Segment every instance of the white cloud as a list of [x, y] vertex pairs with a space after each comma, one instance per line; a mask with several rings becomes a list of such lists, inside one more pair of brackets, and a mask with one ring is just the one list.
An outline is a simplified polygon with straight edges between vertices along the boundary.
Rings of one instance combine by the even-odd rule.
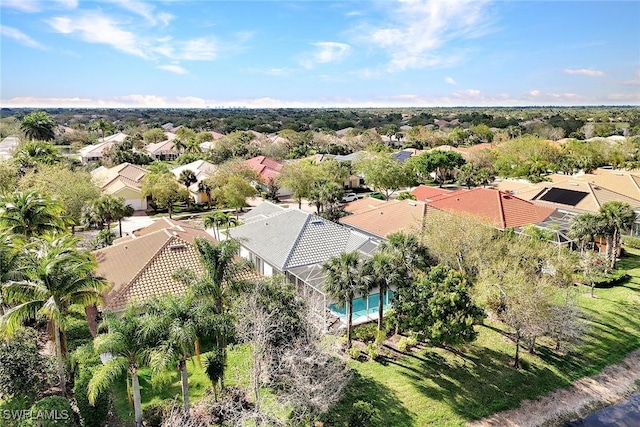
[[31, 13], [38, 12], [42, 10], [42, 6], [39, 1], [35, 0], [3, 0], [0, 4], [3, 7], [9, 8], [16, 9], [23, 12]]
[[34, 39], [15, 28], [2, 25], [0, 25], [0, 33], [1, 35], [12, 39], [26, 46], [42, 50], [46, 49], [45, 46], [35, 40]]
[[605, 75], [604, 71], [591, 69], [565, 69], [562, 71], [566, 74], [573, 75], [582, 75], [592, 77], [597, 77]]
[[142, 17], [150, 23], [150, 24], [155, 25], [159, 22], [166, 26], [175, 16], [165, 12], [155, 13], [155, 6], [149, 4], [141, 1], [133, 0], [114, 0], [119, 6]]
[[187, 70], [181, 66], [177, 64], [169, 64], [165, 65], [160, 65], [155, 68], [157, 68], [161, 70], [167, 71], [172, 73], [181, 75], [188, 74]]
[[152, 95], [148, 95], [132, 94], [134, 95], [129, 95], [117, 97], [112, 98], [114, 101], [124, 103], [121, 105], [137, 105], [143, 107], [156, 107], [167, 106], [167, 98], [162, 96]]
[[109, 45], [118, 50], [137, 56], [144, 58], [148, 58], [145, 48], [134, 33], [119, 28], [117, 22], [106, 16], [101, 14], [94, 13], [92, 14], [87, 14], [72, 18], [58, 16], [45, 21], [56, 31], [63, 34], [75, 34], [81, 39], [87, 42]]
[[55, 0], [56, 3], [65, 8], [69, 9], [73, 9], [77, 8], [79, 4], [78, 0]]
[[446, 50], [446, 45], [451, 42], [475, 38], [486, 34], [490, 28], [491, 20], [487, 10], [488, 0], [462, 0], [458, 1], [442, 0], [398, 0], [400, 6], [393, 5], [388, 14], [388, 19], [391, 23], [368, 29], [357, 29], [363, 42], [372, 44], [387, 51], [390, 60], [386, 68], [388, 72], [402, 71], [406, 69], [448, 66], [459, 62], [464, 59], [458, 51]]
[[445, 80], [445, 82], [451, 85], [457, 85], [457, 82], [451, 77], [446, 77]]
[[311, 68], [317, 64], [325, 64], [339, 61], [345, 58], [349, 53], [351, 49], [350, 45], [338, 42], [317, 42], [311, 44], [316, 47], [316, 51], [311, 54], [311, 57], [302, 61], [302, 65], [306, 68]]

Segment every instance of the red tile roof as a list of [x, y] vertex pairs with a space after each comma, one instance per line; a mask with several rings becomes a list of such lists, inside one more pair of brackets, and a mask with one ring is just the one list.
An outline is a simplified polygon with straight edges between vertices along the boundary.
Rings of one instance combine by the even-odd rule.
[[269, 158], [264, 156], [258, 156], [253, 158], [252, 158], [245, 161], [245, 164], [255, 170], [265, 182], [276, 177], [280, 172], [283, 166], [283, 165], [275, 160]]
[[451, 194], [454, 191], [446, 189], [437, 187], [432, 187], [426, 186], [421, 184], [410, 192], [415, 196], [417, 200], [422, 201], [430, 201], [435, 200], [444, 196], [445, 197]]
[[454, 191], [450, 196], [441, 198], [427, 203], [432, 207], [453, 213], [465, 213], [470, 214], [497, 228], [502, 229], [543, 222], [555, 209], [548, 207], [540, 206], [512, 195], [512, 194], [493, 189], [483, 188], [476, 188], [466, 191]]

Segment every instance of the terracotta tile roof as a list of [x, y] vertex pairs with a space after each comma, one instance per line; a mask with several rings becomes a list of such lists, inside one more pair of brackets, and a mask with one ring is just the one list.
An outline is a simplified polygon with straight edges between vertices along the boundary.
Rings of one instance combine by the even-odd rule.
[[487, 188], [475, 188], [467, 191], [457, 191], [448, 196], [428, 203], [430, 207], [453, 213], [464, 213], [469, 214], [497, 228], [502, 229], [520, 226], [542, 222], [554, 212], [553, 208], [537, 205], [529, 201], [518, 198], [509, 193]]
[[92, 173], [92, 180], [105, 192], [112, 194], [124, 187], [128, 187], [133, 189], [140, 190], [142, 185], [142, 181], [147, 172], [146, 170], [139, 166], [128, 163], [123, 163], [110, 168], [102, 168], [98, 169]]
[[110, 282], [111, 288], [105, 298], [105, 308], [116, 310], [123, 309], [131, 300], [143, 301], [153, 296], [158, 296], [169, 293], [174, 294], [184, 293], [186, 289], [184, 285], [172, 279], [172, 274], [180, 268], [188, 268], [198, 273], [203, 272], [199, 256], [193, 244], [194, 238], [199, 237], [215, 241], [209, 234], [202, 230], [169, 219], [156, 221], [153, 225], [138, 231], [133, 235], [118, 240], [118, 243], [94, 252], [99, 265], [97, 272]]
[[253, 158], [252, 158], [245, 161], [245, 164], [255, 170], [265, 182], [279, 175], [281, 168], [282, 170], [283, 165], [275, 160], [269, 158], [264, 156], [258, 156]]
[[174, 147], [173, 139], [163, 141], [156, 143], [149, 144], [144, 148], [148, 153], [153, 154], [165, 152], [176, 151]]
[[435, 200], [439, 198], [449, 196], [452, 192], [452, 190], [445, 189], [443, 188], [426, 186], [421, 184], [410, 192], [415, 196], [417, 200], [422, 201], [430, 201]]
[[419, 229], [426, 214], [426, 205], [424, 202], [407, 200], [394, 200], [385, 202], [371, 209], [364, 211], [342, 218], [340, 222], [345, 225], [365, 232], [371, 235], [383, 238], [392, 233], [402, 231], [409, 232]]
[[348, 203], [344, 205], [344, 211], [354, 214], [367, 211], [373, 209], [378, 206], [387, 203], [383, 200], [369, 197], [365, 197]]

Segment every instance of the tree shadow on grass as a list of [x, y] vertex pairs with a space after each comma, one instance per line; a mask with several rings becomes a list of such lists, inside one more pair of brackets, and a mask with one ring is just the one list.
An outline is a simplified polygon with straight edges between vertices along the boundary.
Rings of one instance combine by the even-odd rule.
[[403, 372], [416, 389], [426, 396], [444, 403], [461, 416], [469, 420], [481, 418], [500, 410], [517, 407], [522, 400], [535, 398], [552, 390], [570, 383], [548, 368], [542, 368], [530, 363], [524, 357], [521, 370], [517, 370], [512, 367], [512, 355], [486, 348], [472, 347], [467, 350], [468, 358], [461, 363], [457, 360], [448, 359], [432, 351], [426, 350], [424, 357], [430, 361], [422, 363], [417, 369], [410, 369]]
[[347, 426], [349, 417], [352, 411], [352, 404], [360, 400], [366, 401], [373, 405], [377, 410], [378, 414], [371, 425], [380, 426], [415, 426], [414, 415], [408, 411], [390, 388], [371, 378], [362, 375], [358, 372], [354, 370], [354, 374], [347, 388], [345, 395], [340, 402], [338, 402], [324, 418], [325, 425], [334, 427], [341, 426]]

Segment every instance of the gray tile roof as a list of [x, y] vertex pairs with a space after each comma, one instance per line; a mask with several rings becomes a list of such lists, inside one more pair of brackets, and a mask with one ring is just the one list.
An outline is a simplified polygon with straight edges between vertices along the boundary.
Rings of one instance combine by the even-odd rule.
[[274, 214], [279, 213], [285, 211], [285, 209], [279, 206], [269, 202], [264, 202], [259, 205], [248, 212], [242, 216], [242, 222], [247, 223], [252, 222], [256, 220], [263, 219]]
[[[253, 252], [273, 266], [283, 271], [293, 268], [318, 263], [322, 263], [343, 252], [350, 252], [363, 248], [365, 253], [374, 249], [366, 245], [369, 241], [368, 237], [335, 223], [323, 219], [317, 216], [293, 209], [289, 210], [280, 209], [280, 211], [265, 217], [259, 217], [243, 225], [229, 230], [230, 236], [236, 239], [246, 248]], [[271, 209], [265, 206], [264, 210]], [[263, 214], [257, 211], [258, 216]]]

